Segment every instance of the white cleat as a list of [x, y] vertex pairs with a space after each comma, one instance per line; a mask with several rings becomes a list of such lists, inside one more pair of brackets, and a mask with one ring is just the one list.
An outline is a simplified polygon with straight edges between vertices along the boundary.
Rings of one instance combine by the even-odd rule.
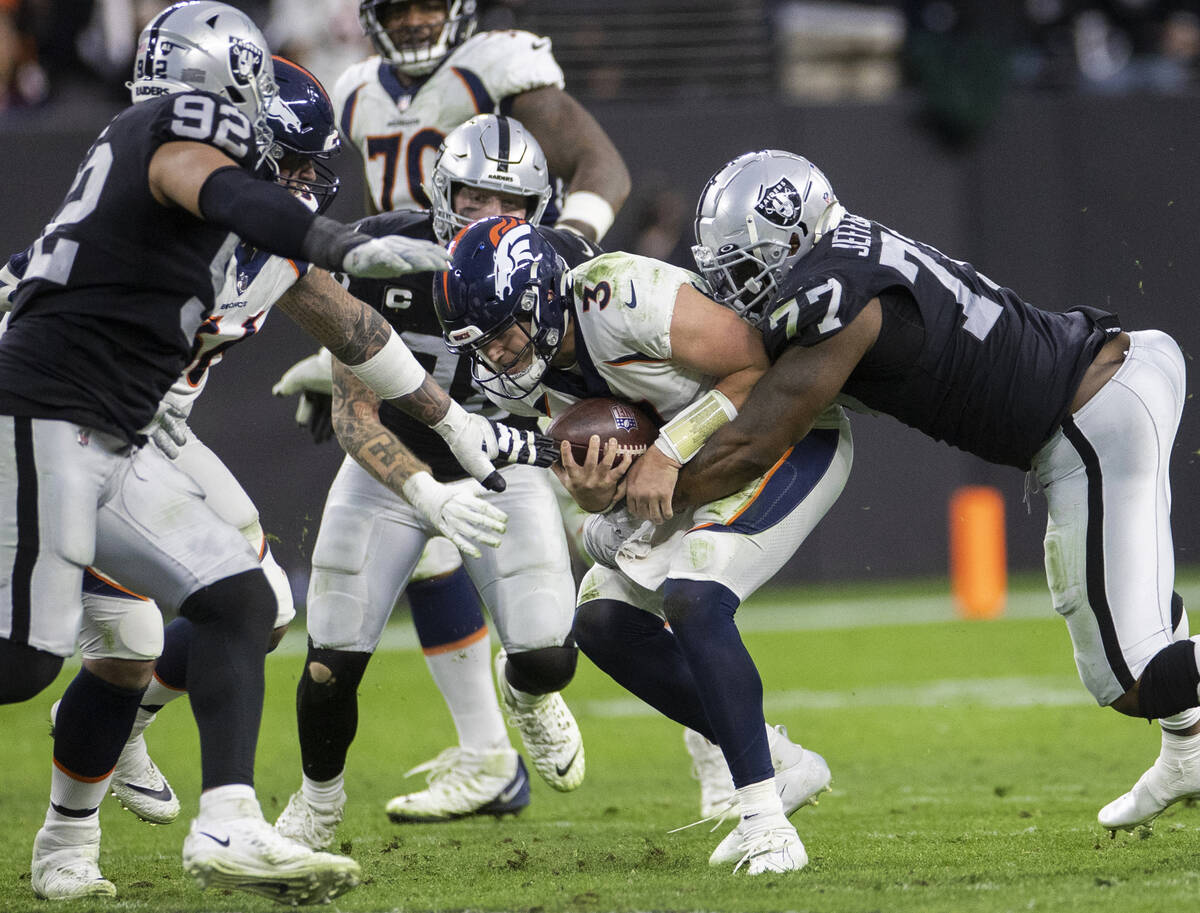
[[359, 884], [361, 873], [358, 863], [348, 857], [313, 850], [283, 836], [258, 815], [202, 822], [195, 818], [183, 845], [183, 867], [202, 888], [232, 889], [253, 893], [289, 905], [325, 903]]
[[100, 837], [99, 827], [94, 830], [94, 839], [82, 844], [63, 844], [43, 826], [36, 836], [33, 849], [30, 882], [33, 892], [40, 898], [48, 900], [63, 900], [97, 896], [114, 897], [117, 893], [115, 885], [104, 877], [99, 869]]
[[337, 828], [343, 819], [346, 796], [342, 794], [339, 801], [327, 806], [310, 802], [299, 789], [291, 796], [287, 805], [275, 821], [274, 828], [279, 834], [312, 850], [321, 850], [333, 844]]
[[734, 785], [721, 749], [702, 735], [685, 726], [684, 731], [684, 741], [692, 762], [692, 776], [700, 783], [700, 811], [702, 819], [723, 818], [734, 813], [736, 806]]
[[832, 777], [827, 763], [821, 755], [788, 740], [786, 726], [768, 726], [768, 737], [778, 793], [782, 802], [785, 816], [790, 816], [800, 808], [807, 805], [817, 805], [819, 794], [830, 790]]
[[[745, 867], [750, 875], [796, 871], [805, 867], [808, 862], [808, 856], [794, 826], [782, 815], [774, 815], [761, 822], [751, 822], [743, 818], [730, 836], [738, 839], [735, 873]], [[710, 858], [710, 865], [722, 864], [728, 860], [719, 863]]]
[[1138, 827], [1151, 825], [1155, 818], [1171, 805], [1181, 800], [1200, 796], [1200, 759], [1165, 759], [1160, 755], [1149, 769], [1140, 777], [1131, 790], [1103, 807], [1098, 814], [1099, 823], [1114, 835], [1118, 829], [1132, 831]]
[[143, 734], [139, 733], [127, 742], [115, 766], [110, 788], [112, 794], [122, 806], [143, 820], [153, 824], [169, 824], [177, 818], [180, 812], [180, 802], [170, 785], [148, 754]]
[[[831, 777], [830, 769], [822, 756], [788, 740], [786, 728], [781, 725], [767, 728], [773, 764], [776, 770], [775, 779], [776, 790], [781, 800], [785, 817], [789, 817], [805, 805], [817, 805], [819, 794], [830, 789]], [[724, 838], [710, 857], [710, 865], [716, 865], [737, 862], [742, 855], [738, 826]], [[724, 815], [734, 814], [735, 802]]]
[[558, 791], [568, 792], [575, 789], [582, 783], [585, 773], [585, 757], [581, 734], [576, 721], [559, 692], [543, 695], [533, 705], [525, 705], [518, 702], [505, 676], [506, 652], [502, 649], [495, 658], [495, 672], [503, 709], [508, 723], [520, 731], [525, 748], [535, 768], [546, 783]]
[[518, 753], [511, 748], [480, 752], [453, 747], [443, 751], [434, 759], [411, 769], [405, 776], [425, 773], [428, 786], [425, 790], [395, 796], [386, 805], [387, 816], [395, 823], [446, 821], [473, 815], [490, 815], [498, 818], [509, 814], [516, 815], [530, 804], [530, 780], [523, 761]]

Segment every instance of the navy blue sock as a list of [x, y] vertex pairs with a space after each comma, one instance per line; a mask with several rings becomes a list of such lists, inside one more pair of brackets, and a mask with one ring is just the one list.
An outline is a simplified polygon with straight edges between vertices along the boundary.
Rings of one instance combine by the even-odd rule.
[[693, 676], [676, 639], [658, 616], [617, 600], [600, 599], [584, 603], [576, 611], [573, 633], [578, 647], [599, 668], [625, 688], [666, 716], [712, 739], [713, 734], [702, 706]]
[[717, 742], [722, 748], [736, 788], [766, 779], [774, 774], [765, 728], [762, 706], [763, 693], [761, 679], [754, 663], [742, 642], [733, 618], [740, 601], [728, 588], [714, 582], [668, 579], [664, 585], [664, 612], [694, 675], [696, 687]]
[[80, 780], [95, 780], [106, 776], [113, 769], [133, 726], [143, 689], [131, 690], [107, 682], [82, 667], [65, 691], [56, 714], [53, 755], [56, 764]]
[[409, 583], [406, 589], [413, 622], [421, 647], [426, 650], [440, 647], [468, 638], [485, 626], [480, 600], [467, 572], [460, 567], [448, 575]]

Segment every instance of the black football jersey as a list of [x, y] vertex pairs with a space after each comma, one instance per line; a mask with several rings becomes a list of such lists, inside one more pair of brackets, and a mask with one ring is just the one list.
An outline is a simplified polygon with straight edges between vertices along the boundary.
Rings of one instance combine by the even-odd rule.
[[876, 296], [882, 301], [883, 320], [878, 339], [843, 387], [843, 393], [871, 409], [889, 415], [933, 437], [993, 462], [1028, 469], [1032, 458], [1063, 421], [1082, 375], [1116, 325], [1094, 311], [1049, 312], [1030, 306], [1009, 289], [998, 286], [967, 263], [950, 258], [929, 245], [911, 240], [876, 222], [848, 214], [789, 273], [779, 287], [774, 307], [761, 324], [768, 353], [775, 360], [788, 344], [812, 345], [840, 331]]
[[159, 146], [176, 140], [211, 144], [251, 171], [257, 158], [251, 125], [245, 115], [214, 94], [186, 92], [149, 100], [128, 108], [111, 121], [89, 150], [62, 205], [29, 251], [25, 277], [17, 291], [8, 329], [0, 339], [0, 413], [65, 420], [109, 432], [140, 444], [140, 431], [151, 422], [161, 399], [189, 361], [195, 332], [212, 308], [237, 238], [177, 207], [158, 204], [146, 180], [149, 161]]
[[[434, 273], [422, 272], [386, 279], [350, 278], [349, 291], [381, 313], [436, 382], [466, 409], [523, 429], [535, 429], [536, 419], [512, 416], [492, 403], [472, 381], [470, 359], [450, 352], [446, 347], [433, 304]], [[385, 400], [380, 407], [380, 419], [414, 454], [429, 465], [435, 478], [443, 483], [468, 477], [440, 436]], [[373, 236], [396, 234], [435, 242], [430, 213], [419, 210], [398, 210], [365, 218], [356, 223], [358, 230]], [[597, 255], [600, 250], [570, 233], [541, 226], [541, 231], [571, 267]]]

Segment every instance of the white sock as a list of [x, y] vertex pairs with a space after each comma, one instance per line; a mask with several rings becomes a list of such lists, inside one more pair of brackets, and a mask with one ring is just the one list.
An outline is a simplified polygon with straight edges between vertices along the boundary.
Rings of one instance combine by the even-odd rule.
[[736, 789], [736, 794], [741, 811], [741, 817], [743, 822], [766, 818], [770, 816], [783, 816], [782, 802], [777, 792], [774, 776], [764, 780]]
[[77, 810], [97, 809], [107, 792], [111, 779], [111, 773], [100, 781], [90, 782], [76, 779], [63, 772], [56, 764], [52, 769], [50, 800], [52, 804], [64, 809]]
[[47, 811], [44, 821], [43, 830], [53, 835], [54, 841], [66, 846], [81, 845], [98, 842], [100, 838], [99, 811], [84, 818], [79, 818], [62, 815], [51, 806]]
[[460, 744], [465, 749], [483, 751], [510, 746], [507, 730], [497, 702], [491, 675], [491, 647], [487, 628], [483, 627], [477, 638], [469, 644], [450, 650], [424, 654], [427, 666], [450, 711]]
[[305, 776], [302, 781], [301, 792], [304, 798], [312, 805], [333, 806], [339, 804], [345, 799], [344, 784], [344, 771], [329, 780], [320, 782], [312, 780]]
[[226, 820], [236, 818], [255, 817], [261, 819], [261, 810], [253, 786], [246, 784], [228, 784], [201, 792], [199, 803], [198, 819], [207, 820]]

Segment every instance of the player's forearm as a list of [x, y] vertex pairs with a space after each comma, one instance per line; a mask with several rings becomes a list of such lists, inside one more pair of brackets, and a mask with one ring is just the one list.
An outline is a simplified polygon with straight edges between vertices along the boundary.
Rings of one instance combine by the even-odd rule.
[[732, 423], [719, 428], [689, 462], [683, 466], [676, 482], [672, 504], [675, 513], [704, 504], [734, 493], [765, 473], [778, 458], [778, 454], [773, 456], [751, 438], [743, 434], [736, 418]]
[[379, 419], [379, 398], [343, 366], [335, 365], [333, 376], [333, 423], [335, 434], [346, 453], [374, 478], [397, 494], [403, 494], [403, 485], [415, 472], [428, 471], [428, 466], [414, 455]]
[[306, 276], [292, 286], [276, 304], [307, 333], [331, 351], [335, 358], [347, 365], [359, 365], [380, 352], [392, 334], [392, 328], [381, 315], [351, 295], [324, 270], [311, 268]]

